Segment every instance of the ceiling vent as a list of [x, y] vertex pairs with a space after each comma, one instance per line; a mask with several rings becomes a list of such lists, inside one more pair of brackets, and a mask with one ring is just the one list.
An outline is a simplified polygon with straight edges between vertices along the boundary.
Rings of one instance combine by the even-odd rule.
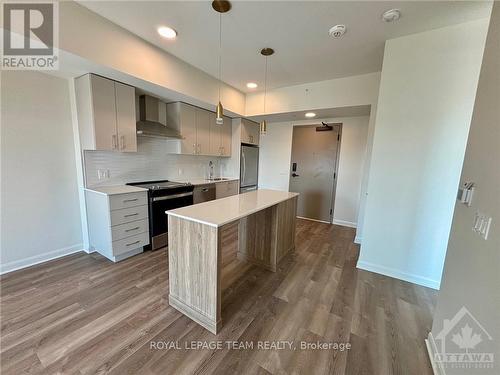
[[346, 30], [346, 26], [344, 25], [336, 25], [329, 29], [329, 35], [334, 38], [339, 38], [343, 36], [345, 34]]

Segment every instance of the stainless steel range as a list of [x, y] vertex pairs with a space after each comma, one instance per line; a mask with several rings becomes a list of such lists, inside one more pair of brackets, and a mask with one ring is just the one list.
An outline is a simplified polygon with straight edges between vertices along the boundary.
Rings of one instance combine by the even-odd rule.
[[150, 240], [150, 249], [155, 250], [164, 247], [168, 245], [168, 218], [165, 211], [186, 206], [193, 204], [193, 192], [194, 186], [189, 183], [181, 183], [164, 180], [153, 181], [129, 183], [126, 185], [131, 185], [148, 189], [149, 214]]

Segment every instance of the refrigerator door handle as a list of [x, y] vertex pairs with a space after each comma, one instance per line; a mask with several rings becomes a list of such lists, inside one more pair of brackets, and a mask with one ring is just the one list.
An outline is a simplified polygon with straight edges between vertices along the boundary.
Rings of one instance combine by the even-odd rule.
[[242, 183], [245, 184], [246, 167], [246, 164], [245, 155], [244, 151], [242, 151], [243, 167], [243, 174]]

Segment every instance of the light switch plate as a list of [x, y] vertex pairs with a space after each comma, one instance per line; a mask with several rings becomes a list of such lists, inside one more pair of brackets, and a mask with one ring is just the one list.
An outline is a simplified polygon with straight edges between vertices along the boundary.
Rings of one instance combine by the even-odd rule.
[[490, 228], [491, 227], [492, 217], [490, 217], [480, 213], [481, 212], [476, 212], [473, 225], [473, 230], [474, 232], [479, 234], [483, 239], [487, 240]]

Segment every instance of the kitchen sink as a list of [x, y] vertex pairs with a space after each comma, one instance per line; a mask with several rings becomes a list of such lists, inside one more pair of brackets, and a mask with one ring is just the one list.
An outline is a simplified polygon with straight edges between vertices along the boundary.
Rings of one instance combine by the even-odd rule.
[[225, 181], [230, 179], [228, 178], [217, 177], [215, 178], [210, 178], [206, 180], [213, 181]]

